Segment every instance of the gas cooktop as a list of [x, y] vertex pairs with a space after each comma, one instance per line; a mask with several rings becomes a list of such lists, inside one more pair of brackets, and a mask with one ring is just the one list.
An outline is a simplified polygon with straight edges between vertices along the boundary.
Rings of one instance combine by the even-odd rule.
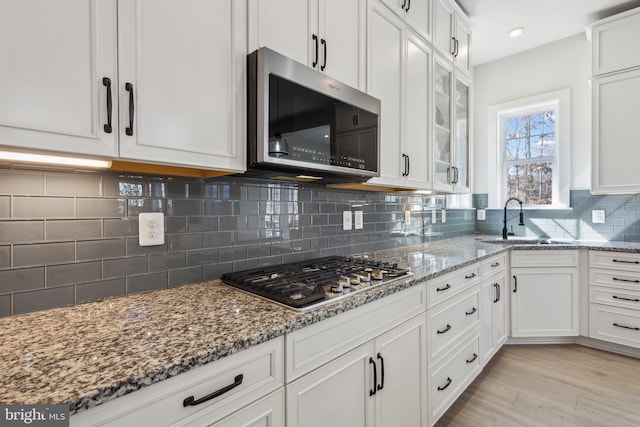
[[334, 256], [320, 258], [293, 263], [259, 268], [223, 274], [221, 279], [223, 283], [298, 310], [307, 310], [369, 288], [411, 276], [409, 269], [398, 268], [397, 264], [381, 262], [366, 258]]

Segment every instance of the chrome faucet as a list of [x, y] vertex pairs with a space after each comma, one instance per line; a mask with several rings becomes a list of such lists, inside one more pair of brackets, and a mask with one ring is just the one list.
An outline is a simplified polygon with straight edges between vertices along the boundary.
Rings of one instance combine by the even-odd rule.
[[504, 220], [503, 224], [504, 224], [502, 232], [502, 237], [505, 241], [509, 235], [514, 235], [513, 231], [509, 232], [507, 230], [507, 206], [510, 201], [516, 201], [520, 203], [519, 224], [517, 224], [524, 227], [524, 218], [523, 214], [522, 207], [523, 202], [518, 198], [512, 197], [507, 200], [504, 207]]

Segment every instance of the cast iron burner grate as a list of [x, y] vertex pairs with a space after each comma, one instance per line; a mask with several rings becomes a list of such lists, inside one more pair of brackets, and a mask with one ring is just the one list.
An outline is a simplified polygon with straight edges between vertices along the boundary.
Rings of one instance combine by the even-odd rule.
[[397, 264], [381, 262], [364, 258], [336, 256], [325, 257], [293, 263], [259, 268], [223, 274], [221, 278], [223, 283], [296, 309], [305, 310], [333, 300], [347, 296], [359, 291], [390, 282], [411, 274], [409, 269], [398, 268]]

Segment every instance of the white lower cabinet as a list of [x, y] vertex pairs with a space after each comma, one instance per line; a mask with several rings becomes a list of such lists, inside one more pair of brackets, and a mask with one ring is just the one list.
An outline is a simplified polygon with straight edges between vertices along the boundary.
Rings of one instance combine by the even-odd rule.
[[[480, 347], [481, 363], [485, 365], [507, 340], [507, 323], [508, 319], [506, 302], [509, 295], [507, 276], [507, 271], [504, 267], [499, 271], [487, 276], [483, 276], [481, 296], [481, 334]], [[492, 266], [495, 262], [489, 264]]]
[[578, 297], [579, 279], [577, 264], [578, 250], [513, 250], [511, 254], [511, 336], [516, 337], [532, 337], [575, 336], [579, 335], [579, 301]]
[[[425, 290], [422, 285], [407, 290], [287, 335], [287, 348], [286, 423], [288, 427], [339, 426], [421, 426], [427, 423], [427, 388], [426, 320], [424, 314]], [[351, 347], [343, 347], [344, 342], [351, 342]]]
[[[225, 426], [238, 425], [257, 426], [261, 425], [284, 426], [283, 386], [284, 382], [283, 369], [284, 359], [283, 336], [256, 346], [136, 391], [70, 417], [70, 426], [145, 426], [149, 425], [164, 426]], [[195, 400], [193, 405], [184, 404], [190, 400]], [[220, 392], [216, 397], [212, 396], [216, 392]]]
[[619, 344], [640, 348], [640, 254], [599, 251], [589, 251], [589, 315], [590, 337]]

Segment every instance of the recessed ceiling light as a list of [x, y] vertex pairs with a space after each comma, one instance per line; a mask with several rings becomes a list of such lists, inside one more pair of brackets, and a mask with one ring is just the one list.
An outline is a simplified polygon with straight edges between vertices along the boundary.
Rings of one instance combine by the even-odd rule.
[[523, 34], [523, 33], [525, 29], [524, 27], [517, 27], [508, 31], [508, 33], [510, 37], [517, 37]]

